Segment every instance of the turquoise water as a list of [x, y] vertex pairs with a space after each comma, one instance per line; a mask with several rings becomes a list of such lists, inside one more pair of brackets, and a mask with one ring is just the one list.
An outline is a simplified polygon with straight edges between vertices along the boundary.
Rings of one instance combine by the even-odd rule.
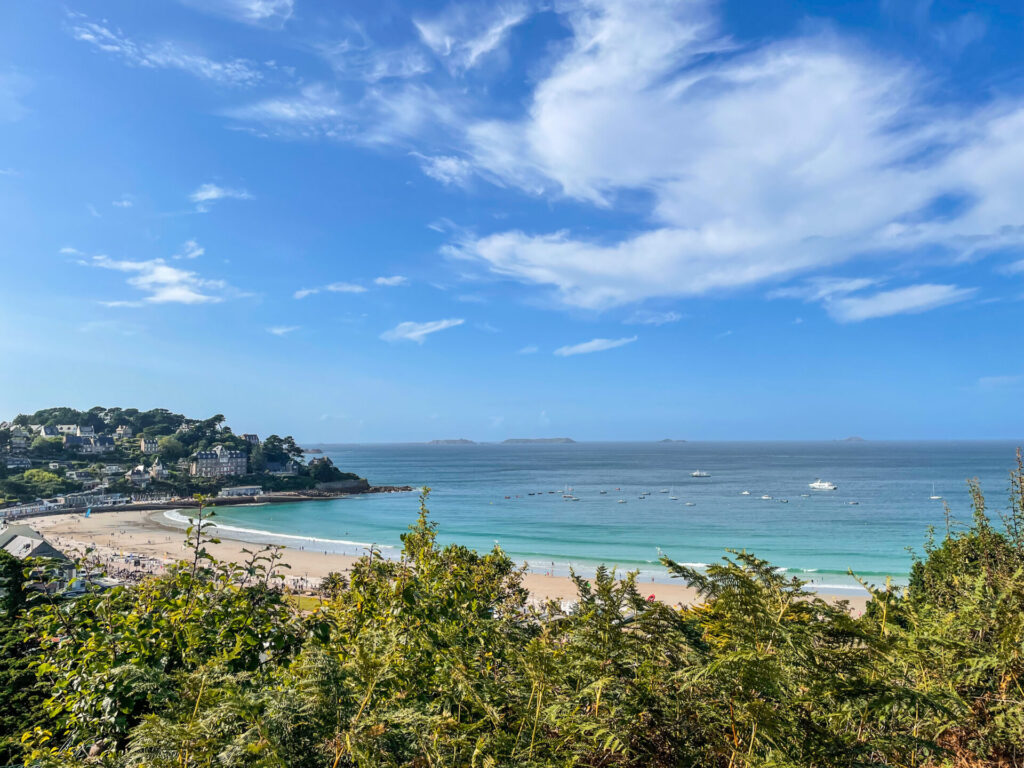
[[[640, 570], [642, 580], [666, 578], [657, 560], [660, 551], [680, 562], [703, 565], [723, 556], [725, 548], [746, 549], [828, 590], [856, 587], [848, 568], [875, 584], [889, 576], [905, 582], [910, 564], [909, 546], [920, 551], [928, 526], [945, 527], [943, 502], [928, 499], [933, 490], [946, 499], [958, 520], [971, 518], [966, 478], [980, 478], [992, 510], [1005, 509], [1015, 444], [990, 442], [926, 443], [825, 442], [821, 443], [584, 443], [565, 445], [320, 445], [340, 468], [366, 476], [372, 483], [431, 486], [429, 508], [440, 526], [438, 538], [485, 550], [497, 543], [516, 560], [540, 571], [591, 573], [599, 563]], [[399, 535], [416, 519], [417, 494], [377, 495], [299, 504], [223, 508], [215, 521], [235, 529], [233, 536], [315, 550], [361, 554], [371, 542], [394, 554], [400, 547]], [[838, 484], [835, 492], [811, 491], [807, 484], [820, 477]], [[710, 479], [689, 477], [696, 468], [711, 473]], [[580, 502], [562, 500], [567, 485]]]

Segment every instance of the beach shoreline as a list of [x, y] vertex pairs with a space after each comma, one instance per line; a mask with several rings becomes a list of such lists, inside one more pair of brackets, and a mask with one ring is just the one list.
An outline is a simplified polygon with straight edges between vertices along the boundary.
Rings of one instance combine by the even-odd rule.
[[[90, 556], [115, 565], [122, 571], [137, 567], [148, 573], [158, 572], [165, 566], [186, 556], [184, 530], [166, 520], [162, 512], [181, 507], [171, 507], [160, 510], [147, 509], [107, 510], [86, 518], [82, 513], [64, 513], [22, 520], [71, 557], [83, 556], [88, 548], [92, 550]], [[282, 562], [290, 566], [284, 571], [287, 585], [299, 592], [314, 592], [321, 578], [331, 572], [347, 573], [361, 556], [326, 552], [285, 545]], [[563, 603], [574, 601], [578, 595], [575, 584], [570, 577], [543, 572], [527, 571], [522, 579], [534, 603], [552, 600]], [[696, 591], [681, 582], [638, 582], [637, 586], [642, 595], [673, 605], [691, 605], [698, 601]], [[218, 530], [215, 534], [220, 543], [206, 545], [211, 554], [221, 560], [240, 561], [247, 557], [244, 551], [260, 544], [232, 537], [230, 531]], [[819, 591], [819, 596], [830, 601], [847, 601], [855, 615], [864, 611], [868, 594], [844, 594]], [[133, 567], [124, 561], [129, 554], [136, 555], [141, 565]]]

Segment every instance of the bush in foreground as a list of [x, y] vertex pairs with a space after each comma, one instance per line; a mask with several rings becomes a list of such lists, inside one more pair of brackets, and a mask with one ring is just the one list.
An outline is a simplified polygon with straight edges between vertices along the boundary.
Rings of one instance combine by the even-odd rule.
[[8, 614], [24, 643], [0, 668], [37, 678], [23, 717], [0, 719], [9, 755], [25, 730], [25, 758], [33, 765], [296, 767], [383, 766], [702, 766], [1020, 765], [1024, 751], [1024, 476], [1017, 460], [1010, 510], [994, 525], [976, 486], [973, 521], [966, 527], [949, 526], [941, 542], [929, 541], [906, 589], [875, 589], [863, 618], [819, 598], [752, 555], [736, 552], [701, 573], [665, 559], [667, 570], [699, 590], [703, 602], [683, 610], [643, 600], [633, 581], [601, 568], [593, 580], [576, 579], [580, 598], [574, 611], [529, 607], [520, 571], [499, 548], [483, 555], [457, 545], [439, 546], [426, 507], [404, 538], [401, 560], [385, 560], [375, 551], [357, 563], [348, 580], [334, 579], [323, 607], [302, 614], [277, 585], [280, 553], [258, 551], [242, 566], [217, 562], [205, 551], [205, 521], [189, 532], [193, 556], [162, 577], [69, 601], [49, 600]]

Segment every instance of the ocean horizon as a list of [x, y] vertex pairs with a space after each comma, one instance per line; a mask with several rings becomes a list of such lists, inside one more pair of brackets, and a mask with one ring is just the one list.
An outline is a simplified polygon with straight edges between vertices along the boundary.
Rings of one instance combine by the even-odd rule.
[[[458, 543], [483, 552], [498, 544], [511, 558], [535, 571], [589, 576], [602, 564], [637, 573], [639, 581], [668, 581], [659, 555], [702, 569], [731, 550], [747, 550], [821, 591], [860, 591], [858, 578], [873, 584], [906, 583], [912, 562], [911, 549], [921, 554], [929, 526], [945, 531], [947, 503], [953, 524], [971, 519], [968, 478], [979, 478], [993, 516], [1004, 508], [1017, 444], [1013, 441], [834, 441], [575, 442], [570, 444], [517, 444], [329, 443], [314, 445], [344, 470], [356, 472], [377, 485], [407, 485], [431, 488], [428, 504], [441, 543]], [[386, 556], [398, 556], [401, 535], [419, 514], [416, 492], [359, 496], [293, 505], [269, 504], [218, 509], [215, 519], [226, 535], [241, 539], [344, 554], [363, 554], [373, 545]], [[811, 490], [809, 484], [819, 478], [837, 484], [834, 491]], [[174, 511], [167, 518], [181, 525], [187, 517]], [[710, 477], [691, 477], [699, 469]]]

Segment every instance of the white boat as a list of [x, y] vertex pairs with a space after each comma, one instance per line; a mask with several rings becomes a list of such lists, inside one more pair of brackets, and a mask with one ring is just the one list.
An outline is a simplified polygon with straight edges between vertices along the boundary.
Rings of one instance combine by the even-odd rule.
[[778, 501], [781, 503], [789, 503], [789, 500], [787, 499], [779, 499]]
[[932, 500], [941, 500], [942, 496], [941, 495], [937, 495], [935, 491], [935, 484], [933, 483], [932, 491], [932, 495], [929, 498]]
[[695, 506], [695, 503], [693, 502], [685, 502], [685, 506], [689, 506], [690, 507]]
[[669, 493], [669, 489], [661, 489], [660, 493]]
[[743, 491], [739, 494], [742, 495], [749, 496], [750, 494], [750, 492], [746, 490], [744, 491]]
[[854, 500], [852, 501], [848, 501], [847, 504], [853, 506], [859, 505], [859, 502]]
[[817, 479], [813, 482], [809, 484], [809, 488], [816, 490], [823, 490], [832, 491], [837, 490], [837, 485], [831, 482]]
[[678, 497], [674, 496], [669, 496], [670, 500], [678, 500]]
[[704, 478], [711, 477], [710, 473], [708, 473], [698, 469], [698, 470], [690, 473], [690, 477], [700, 478]]
[[772, 500], [773, 496], [769, 495], [766, 494], [761, 496], [761, 499], [766, 500]]
[[602, 490], [598, 492], [602, 495], [608, 494], [606, 490]]
[[616, 503], [623, 504], [627, 503], [626, 499], [619, 499]]

